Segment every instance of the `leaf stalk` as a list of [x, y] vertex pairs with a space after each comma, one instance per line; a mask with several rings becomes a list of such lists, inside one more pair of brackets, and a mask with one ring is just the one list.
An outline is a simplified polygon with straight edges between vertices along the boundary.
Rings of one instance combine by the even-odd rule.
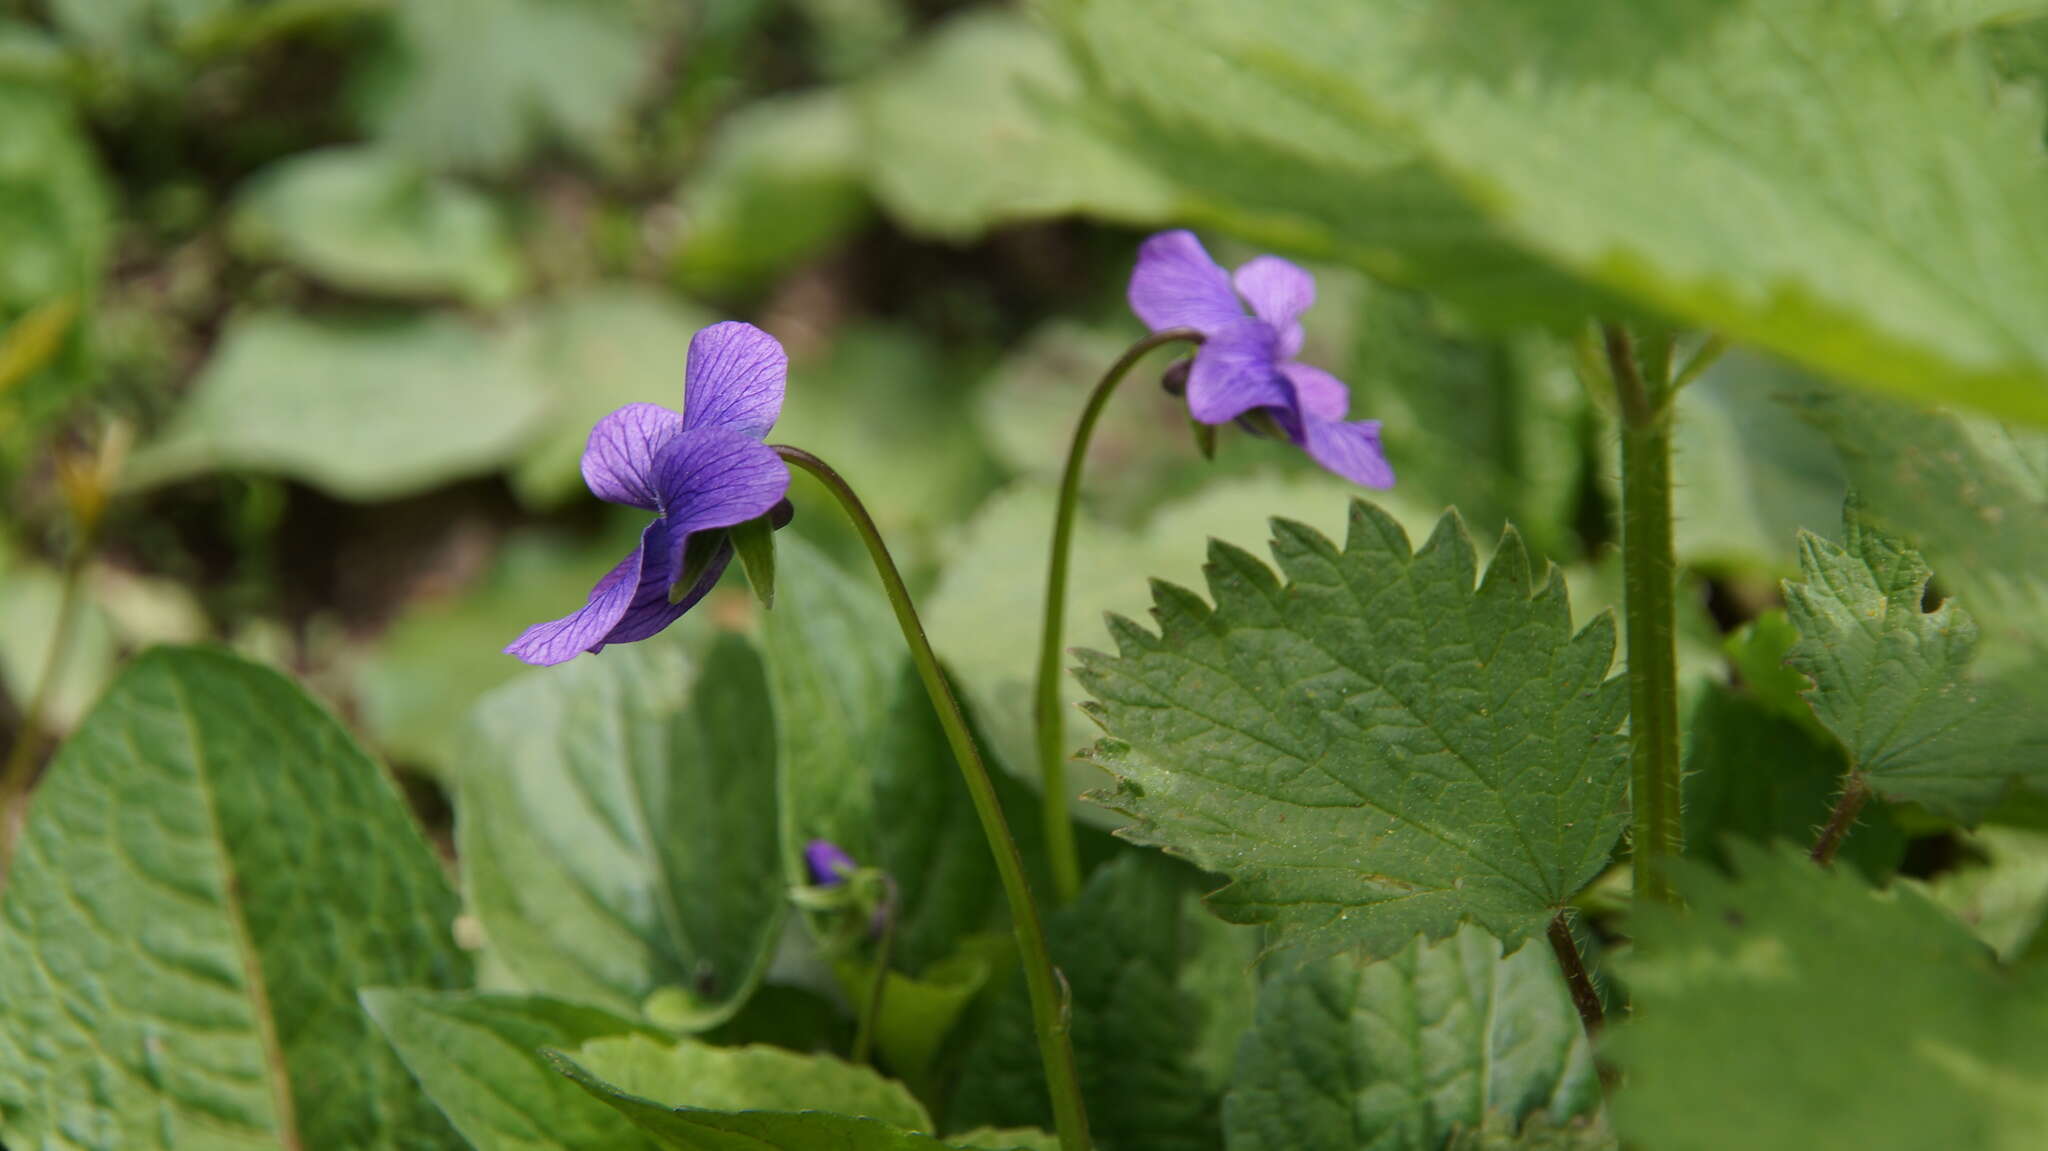
[[1090, 1137], [1067, 1020], [1063, 1011], [1059, 977], [1053, 966], [1041, 917], [1030, 890], [1021, 852], [1004, 816], [992, 778], [970, 732], [957, 699], [940, 666], [898, 568], [870, 513], [844, 478], [817, 456], [793, 446], [772, 446], [785, 461], [817, 478], [831, 493], [866, 546], [963, 777], [993, 855], [1011, 913], [1061, 1151], [1089, 1151]]

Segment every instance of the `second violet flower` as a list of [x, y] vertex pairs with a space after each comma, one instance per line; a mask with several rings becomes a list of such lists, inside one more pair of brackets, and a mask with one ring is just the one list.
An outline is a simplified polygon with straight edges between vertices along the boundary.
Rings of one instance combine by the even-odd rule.
[[1230, 273], [1215, 262], [1191, 232], [1179, 230], [1157, 234], [1142, 244], [1127, 296], [1134, 311], [1154, 333], [1184, 327], [1204, 336], [1187, 379], [1186, 397], [1191, 415], [1202, 424], [1223, 424], [1258, 413], [1268, 415], [1284, 434], [1325, 469], [1364, 486], [1383, 489], [1393, 486], [1394, 474], [1382, 450], [1378, 420], [1347, 421], [1349, 389], [1330, 373], [1295, 360], [1305, 342], [1301, 317], [1315, 301], [1315, 279], [1302, 268], [1275, 256], [1259, 256]]

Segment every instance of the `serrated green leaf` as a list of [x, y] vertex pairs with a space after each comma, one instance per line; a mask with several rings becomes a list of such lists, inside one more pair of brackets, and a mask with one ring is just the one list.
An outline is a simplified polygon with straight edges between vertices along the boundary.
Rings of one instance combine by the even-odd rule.
[[[1916, 8], [1873, 0], [1605, 1], [1563, 9], [1499, 0], [1289, 0], [1209, 18], [1212, 71], [1241, 71], [1332, 120], [1367, 124], [1375, 139], [1332, 143], [1344, 160], [1386, 150], [1382, 137], [1414, 149], [1516, 245], [1590, 286], [1837, 376], [2028, 419], [2048, 419], [2048, 343], [2031, 320], [2048, 302], [2048, 226], [2028, 207], [2048, 193], [2048, 174], [2038, 161], [2039, 111], [2028, 101], [1997, 101], [1971, 42], [1945, 36]], [[1221, 93], [1192, 87], [1181, 98], [1225, 100]], [[1409, 244], [1425, 250], [1438, 237], [1425, 231]], [[1084, 8], [1126, 9], [1140, 0]]]
[[1742, 847], [1735, 852], [1737, 880], [1697, 867], [1678, 878], [1691, 911], [1642, 906], [1630, 926], [1638, 945], [1622, 972], [1639, 1008], [1605, 1038], [1601, 1051], [1626, 1073], [1611, 1109], [1618, 1133], [1628, 1145], [1652, 1151], [1951, 1146], [2016, 1150], [2036, 1146], [2048, 1123], [2048, 1050], [2039, 1039], [2048, 1022], [2048, 968], [2000, 969], [1988, 949], [1940, 909], [1909, 889], [1875, 894], [1850, 868], [1816, 869], [1799, 852]]
[[1080, 105], [1081, 83], [1053, 37], [1023, 14], [991, 7], [958, 15], [857, 93], [866, 133], [869, 181], [886, 211], [911, 230], [951, 239], [972, 238], [994, 225], [1084, 211], [1095, 217], [1146, 224], [1166, 218], [1175, 203], [1171, 186], [1111, 141], [1094, 134]]
[[931, 1121], [923, 1106], [900, 1084], [867, 1067], [826, 1055], [801, 1054], [765, 1046], [728, 1048], [687, 1041], [676, 1045], [641, 1035], [592, 1040], [573, 1050], [574, 1062], [618, 1093], [654, 1101], [669, 1107], [724, 1111], [783, 1111], [816, 1110], [864, 1117], [912, 1131], [930, 1130]]
[[466, 892], [496, 961], [533, 990], [635, 1014], [660, 994], [666, 1021], [693, 1028], [709, 1027], [736, 1011], [758, 981], [780, 931], [786, 900], [777, 865], [776, 740], [761, 661], [744, 638], [725, 633], [711, 645], [694, 677], [677, 637], [620, 646], [562, 667], [533, 672], [493, 692], [478, 705], [460, 773], [457, 838]]
[[2048, 716], [2037, 703], [2041, 685], [2030, 675], [1984, 680], [1971, 673], [1979, 633], [1971, 614], [1952, 599], [1930, 612], [1922, 608], [1930, 570], [1916, 551], [1864, 521], [1853, 503], [1846, 513], [1844, 546], [1807, 534], [1801, 538], [1801, 581], [1785, 584], [1789, 616], [1801, 635], [1787, 662], [1815, 683], [1806, 695], [1817, 716], [1848, 750], [1851, 767], [1887, 798], [1919, 803], [1947, 817], [1972, 821], [1992, 806], [2013, 780], [2048, 780]]
[[336, 722], [278, 673], [204, 649], [156, 649], [132, 663], [57, 756], [36, 792], [0, 913], [0, 981], [9, 989], [0, 1012], [0, 1123], [10, 1145], [250, 1149], [341, 1147], [416, 1150], [460, 1145], [356, 1005], [356, 989], [367, 984], [452, 990], [469, 982], [469, 963], [448, 935], [458, 904], [397, 789]]
[[757, 100], [726, 117], [678, 194], [686, 222], [673, 264], [680, 283], [694, 291], [727, 292], [755, 287], [834, 244], [865, 221], [871, 212], [863, 180], [860, 129], [846, 93], [831, 88]]
[[628, 1121], [564, 1079], [544, 1055], [542, 1050], [573, 1048], [598, 1038], [641, 1032], [644, 1026], [597, 1008], [545, 998], [471, 993], [440, 993], [379, 989], [363, 992], [362, 1002], [419, 1083], [475, 1151], [643, 1151], [653, 1145]]
[[348, 323], [314, 320], [279, 312], [252, 312], [235, 317], [169, 427], [132, 457], [123, 482], [142, 488], [218, 468], [246, 469], [295, 477], [344, 499], [384, 499], [489, 470], [510, 458], [526, 441], [549, 406], [547, 394], [505, 342], [454, 318], [430, 315], [381, 323]]
[[615, 158], [628, 140], [631, 106], [656, 65], [654, 47], [661, 40], [642, 24], [634, 5], [612, 0], [402, 0], [394, 5], [394, 46], [361, 95], [369, 126], [384, 142], [430, 167], [502, 173], [544, 143], [558, 142], [599, 158]]
[[1441, 938], [1465, 920], [1480, 923], [1511, 947], [1536, 932], [1605, 866], [1624, 819], [1626, 685], [1608, 675], [1616, 642], [1612, 618], [1603, 614], [1574, 636], [1564, 583], [1555, 572], [1532, 584], [1527, 555], [1510, 530], [1476, 590], [1474, 546], [1455, 516], [1447, 516], [1418, 553], [1391, 516], [1357, 501], [1344, 550], [1299, 524], [1276, 519], [1274, 553], [1287, 582], [1245, 551], [1213, 544], [1207, 571], [1214, 608], [1184, 588], [1154, 585], [1157, 636], [1125, 620], [1116, 628], [1120, 655], [1084, 654], [1081, 677], [1107, 735], [1094, 754], [1121, 782], [1103, 801], [1135, 819], [1125, 836], [1164, 847], [1232, 880], [1210, 903], [1231, 921], [1273, 924], [1288, 940], [1322, 952], [1357, 943], [1374, 955], [1391, 955], [1419, 933]]
[[407, 297], [453, 294], [483, 306], [503, 301], [517, 292], [525, 273], [494, 206], [481, 194], [454, 182], [437, 179], [396, 156], [370, 148], [350, 147], [298, 153], [258, 174], [242, 194], [230, 224], [232, 240], [245, 256], [289, 262], [343, 290]]
[[1373, 961], [1354, 953], [1338, 954], [1269, 979], [1259, 999], [1257, 1023], [1241, 1048], [1223, 1113], [1229, 1151], [1290, 1151], [1300, 1148], [1436, 1151], [1456, 1132], [1498, 1114], [1516, 1122], [1540, 1110], [1568, 1118], [1595, 1109], [1601, 1098], [1590, 1047], [1549, 948], [1538, 942], [1503, 958], [1498, 940], [1469, 925], [1441, 943], [1417, 943], [1388, 959]]
[[[1220, 1146], [1216, 1095], [1192, 1059], [1205, 1007], [1176, 986], [1183, 957], [1183, 916], [1189, 914], [1187, 876], [1159, 856], [1132, 853], [1095, 870], [1074, 902], [1052, 914], [1047, 925], [1053, 959], [1070, 989], [1071, 1037], [1091, 1128], [1104, 1145], [1160, 1151], [1199, 1151]], [[1011, 1126], [1050, 1123], [1050, 1114], [1023, 978], [1019, 972], [991, 1009], [990, 1017], [965, 1056], [947, 1115], [949, 1124]]]
[[[1779, 839], [1808, 845], [1840, 793], [1848, 761], [1840, 744], [1825, 731], [1795, 722], [1753, 697], [1714, 683], [1701, 693], [1686, 721], [1684, 840], [1689, 855], [1725, 864], [1730, 837], [1763, 844]], [[1839, 858], [1853, 862], [1874, 879], [1888, 876], [1904, 856], [1905, 837], [1885, 803], [1866, 804], [1853, 835], [1841, 845]]]

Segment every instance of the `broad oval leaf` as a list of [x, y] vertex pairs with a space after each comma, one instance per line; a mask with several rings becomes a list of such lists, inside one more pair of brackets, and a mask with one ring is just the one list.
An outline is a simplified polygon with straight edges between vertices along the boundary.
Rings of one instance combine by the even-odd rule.
[[730, 633], [715, 640], [695, 674], [677, 636], [615, 647], [559, 668], [531, 672], [485, 697], [474, 712], [472, 741], [460, 769], [457, 835], [466, 891], [496, 960], [531, 990], [636, 1014], [657, 994], [670, 1022], [693, 1028], [711, 1026], [737, 1010], [758, 981], [784, 920], [785, 890], [777, 867], [776, 742], [762, 663], [747, 641]]
[[1181, 855], [1234, 881], [1210, 899], [1220, 914], [1236, 922], [1269, 923], [1316, 951], [1360, 943], [1371, 955], [1392, 955], [1419, 933], [1440, 939], [1464, 921], [1478, 922], [1510, 946], [1535, 933], [1605, 866], [1624, 822], [1626, 686], [1608, 674], [1616, 643], [1613, 619], [1604, 613], [1574, 635], [1563, 580], [1555, 571], [1533, 587], [1526, 552], [1510, 529], [1476, 590], [1474, 548], [1456, 515], [1447, 515], [1418, 553], [1391, 516], [1357, 501], [1343, 550], [1299, 524], [1275, 520], [1274, 553], [1288, 582], [1241, 549], [1214, 543], [1206, 571], [1214, 608], [1184, 588], [1155, 584], [1157, 635], [1119, 620], [1119, 656], [1084, 652], [1081, 679], [1098, 701], [1091, 710], [1108, 734], [1093, 754], [1121, 782], [1102, 800], [1136, 820], [1123, 834]]
[[1375, 962], [1355, 953], [1339, 954], [1274, 976], [1261, 991], [1256, 1025], [1241, 1047], [1224, 1110], [1228, 1151], [1290, 1151], [1306, 1148], [1436, 1151], [1460, 1128], [1477, 1128], [1495, 1114], [1518, 1122], [1537, 1112], [1568, 1118], [1597, 1108], [1601, 1093], [1585, 1034], [1548, 947], [1533, 943], [1503, 957], [1499, 941], [1469, 925], [1441, 943], [1418, 942], [1393, 957]]
[[132, 663], [58, 754], [37, 792], [3, 903], [0, 939], [0, 1121], [10, 1145], [246, 1149], [459, 1147], [459, 1141], [406, 1075], [355, 999], [366, 984], [453, 990], [468, 984], [469, 963], [449, 937], [458, 902], [396, 788], [335, 721], [282, 675], [225, 654], [199, 649], [156, 649]]

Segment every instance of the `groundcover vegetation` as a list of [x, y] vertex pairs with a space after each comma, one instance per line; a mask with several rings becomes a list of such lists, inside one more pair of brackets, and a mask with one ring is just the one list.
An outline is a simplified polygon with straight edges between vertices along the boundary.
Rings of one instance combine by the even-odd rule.
[[2048, 1147], [2048, 5], [1987, 0], [1061, 0], [0, 0], [0, 681], [11, 737], [0, 788], [0, 1142], [23, 1151], [160, 1149], [1423, 1151]]

